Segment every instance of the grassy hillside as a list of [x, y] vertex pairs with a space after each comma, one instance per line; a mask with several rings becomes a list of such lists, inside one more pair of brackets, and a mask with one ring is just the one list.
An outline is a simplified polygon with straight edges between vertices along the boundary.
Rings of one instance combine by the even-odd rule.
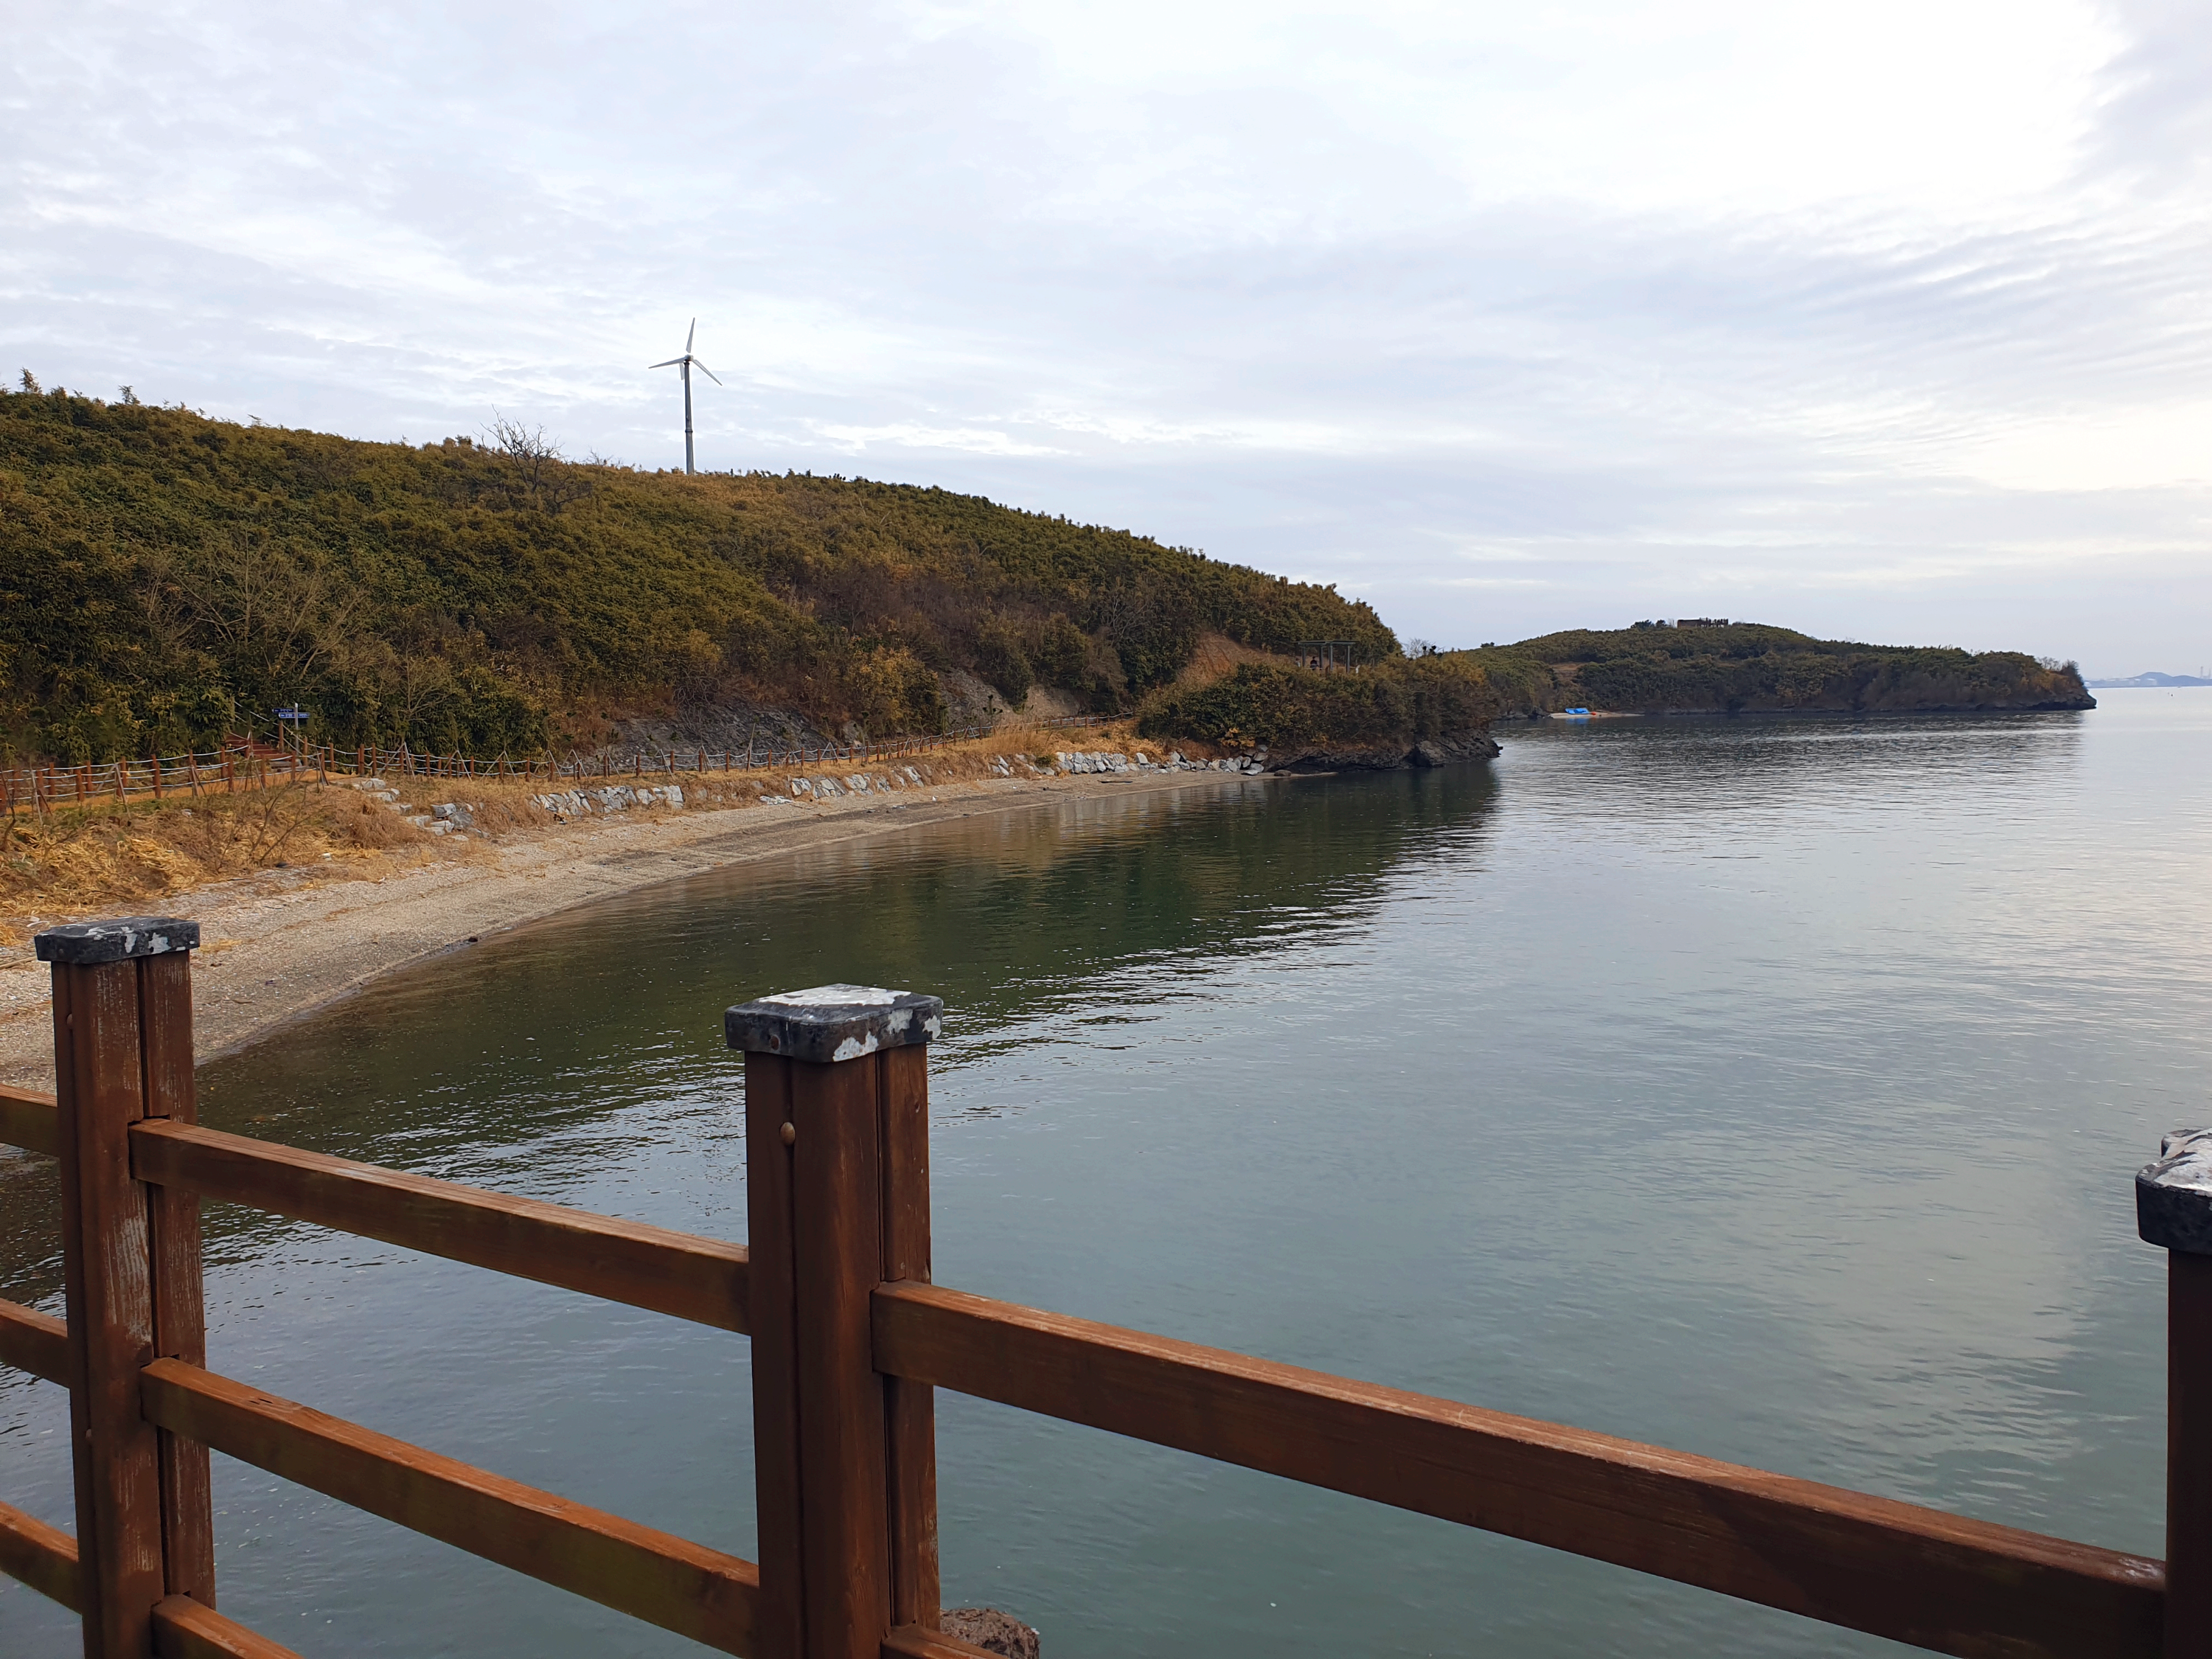
[[1750, 623], [1716, 625], [1643, 624], [1615, 630], [1572, 630], [1456, 655], [1485, 670], [1505, 713], [1546, 712], [1577, 705], [1618, 712], [1868, 712], [2085, 708], [2095, 707], [2075, 667], [2009, 652], [1970, 653], [1952, 647], [1903, 647], [1820, 640], [1785, 629]]
[[1194, 738], [1234, 749], [1266, 746], [1279, 758], [1310, 751], [1343, 755], [1364, 751], [1382, 763], [1395, 762], [1423, 741], [1455, 743], [1486, 731], [1504, 704], [1489, 676], [1463, 652], [1409, 659], [1400, 657], [1366, 667], [1358, 673], [1321, 673], [1273, 664], [1244, 664], [1213, 683], [1155, 698], [1137, 728], [1143, 736]]
[[297, 701], [314, 711], [313, 738], [492, 754], [591, 737], [613, 718], [735, 706], [789, 708], [823, 728], [881, 736], [939, 727], [949, 685], [972, 673], [1018, 708], [1034, 684], [1058, 690], [1083, 709], [1118, 710], [1174, 680], [1206, 632], [1268, 650], [1316, 638], [1352, 638], [1369, 660], [1395, 653], [1397, 641], [1366, 605], [1127, 532], [1085, 526], [933, 489], [793, 475], [685, 476], [565, 462], [518, 432], [496, 447], [461, 438], [418, 448], [210, 420], [185, 410], [34, 389], [0, 395], [0, 740], [16, 756], [81, 761], [203, 746], [225, 730], [270, 730], [271, 709]]

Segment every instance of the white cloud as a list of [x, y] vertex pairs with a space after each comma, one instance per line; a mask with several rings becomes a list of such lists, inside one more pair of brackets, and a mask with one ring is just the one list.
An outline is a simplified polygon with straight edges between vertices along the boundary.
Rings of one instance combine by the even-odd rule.
[[812, 428], [826, 441], [850, 453], [860, 454], [874, 448], [957, 451], [991, 456], [1044, 456], [1063, 454], [1067, 452], [1020, 442], [1001, 430], [972, 428], [934, 428], [908, 422], [878, 427], [855, 427], [817, 422]]
[[85, 5], [33, 19], [18, 0], [0, 107], [0, 339], [44, 378], [376, 436], [474, 430], [495, 404], [587, 447], [656, 464], [681, 453], [673, 377], [646, 373], [700, 316], [700, 350], [727, 385], [697, 388], [702, 461], [778, 468], [852, 463], [1357, 586], [1407, 632], [1468, 641], [1707, 605], [1841, 632], [2007, 643], [2137, 667], [2191, 657], [2212, 619], [2206, 385], [2212, 382], [2212, 18], [2183, 3], [1871, 0], [1846, 9], [1687, 0], [1680, 4], [846, 4], [754, 15], [701, 5], [424, 8]]

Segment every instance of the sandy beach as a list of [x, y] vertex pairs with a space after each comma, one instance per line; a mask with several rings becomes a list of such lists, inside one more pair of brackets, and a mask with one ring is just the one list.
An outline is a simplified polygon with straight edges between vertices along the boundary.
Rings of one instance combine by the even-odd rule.
[[[311, 869], [274, 870], [194, 890], [161, 902], [157, 913], [198, 921], [203, 941], [195, 968], [194, 1043], [201, 1060], [238, 1048], [405, 964], [586, 902], [689, 874], [842, 842], [895, 835], [945, 819], [1040, 809], [1071, 799], [1167, 790], [1214, 790], [1251, 781], [1224, 773], [1150, 771], [934, 781], [905, 793], [854, 794], [823, 802], [637, 811], [520, 830], [472, 846], [467, 857], [432, 860], [372, 878], [332, 880]], [[45, 1091], [54, 1087], [48, 971], [27, 948], [9, 948], [0, 963], [0, 1082]]]

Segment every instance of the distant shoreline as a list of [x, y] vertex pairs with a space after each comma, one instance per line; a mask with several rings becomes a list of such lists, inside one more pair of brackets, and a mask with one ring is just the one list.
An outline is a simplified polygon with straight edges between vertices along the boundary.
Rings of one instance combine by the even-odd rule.
[[1585, 715], [1571, 715], [1560, 711], [1539, 712], [1523, 716], [1508, 716], [1493, 724], [1493, 732], [1516, 725], [1555, 721], [1571, 723], [1584, 720], [1730, 720], [1751, 718], [1896, 720], [1938, 716], [2008, 716], [2091, 713], [2097, 705], [2093, 698], [2086, 708], [2074, 703], [2019, 707], [1960, 707], [1941, 706], [1900, 709], [1855, 709], [1747, 708], [1735, 710], [1702, 708], [1644, 710], [1609, 710], [1593, 708]]

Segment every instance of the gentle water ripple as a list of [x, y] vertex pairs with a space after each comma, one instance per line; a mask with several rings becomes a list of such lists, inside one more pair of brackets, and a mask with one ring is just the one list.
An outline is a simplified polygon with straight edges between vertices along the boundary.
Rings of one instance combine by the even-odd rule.
[[[1866, 722], [1716, 721], [1514, 729], [1495, 768], [1081, 803], [1028, 818], [983, 820], [638, 894], [422, 967], [205, 1074], [210, 1120], [327, 1150], [731, 1237], [744, 1236], [736, 1067], [719, 1043], [722, 1006], [771, 989], [847, 978], [939, 992], [951, 1018], [935, 1058], [936, 1254], [943, 1282], [2128, 1547], [2160, 1549], [2162, 1263], [2134, 1239], [2128, 1177], [2167, 1127], [2212, 1118], [2203, 1085], [2212, 1039], [2212, 696], [2121, 692], [2094, 714]], [[947, 1595], [1010, 1607], [1042, 1626], [1054, 1659], [1145, 1652], [1783, 1656], [1896, 1650], [1707, 1595], [951, 1397], [939, 1406]], [[750, 1455], [744, 1342], [301, 1227], [216, 1209], [209, 1252], [216, 1363], [239, 1376], [525, 1479], [750, 1553]], [[307, 1653], [673, 1653], [677, 1643], [225, 1462], [219, 1475], [224, 1606]], [[0, 1494], [67, 1521], [60, 1401], [23, 1382], [0, 1382]], [[4, 1293], [53, 1299], [51, 1198], [20, 1170], [5, 1173]], [[23, 1591], [0, 1589], [0, 1647], [38, 1659], [75, 1650], [66, 1623]]]

